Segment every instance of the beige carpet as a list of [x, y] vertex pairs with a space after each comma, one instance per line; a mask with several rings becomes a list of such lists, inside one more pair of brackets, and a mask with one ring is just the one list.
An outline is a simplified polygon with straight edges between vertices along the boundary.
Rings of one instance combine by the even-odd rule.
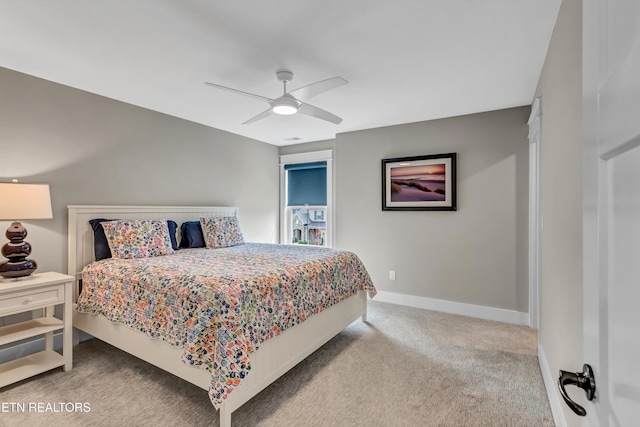
[[[368, 323], [357, 321], [315, 353], [234, 413], [232, 419], [233, 426], [550, 426], [554, 425], [546, 396], [536, 354], [536, 333], [528, 328], [381, 303], [371, 301]], [[218, 426], [218, 417], [204, 391], [97, 340], [91, 340], [74, 347], [74, 369], [68, 372], [58, 369], [0, 390], [0, 426]], [[85, 403], [81, 408], [90, 412], [67, 412], [59, 403]], [[29, 412], [29, 404], [42, 403], [35, 411]], [[36, 412], [56, 409], [63, 412]], [[25, 405], [23, 414], [18, 404]]]

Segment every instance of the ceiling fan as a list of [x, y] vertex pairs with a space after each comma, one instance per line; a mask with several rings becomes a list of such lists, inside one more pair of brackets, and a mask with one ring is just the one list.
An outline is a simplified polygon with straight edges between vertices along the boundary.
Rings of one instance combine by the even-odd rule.
[[287, 70], [281, 70], [276, 72], [276, 76], [279, 81], [283, 82], [284, 91], [282, 96], [274, 99], [207, 82], [205, 84], [212, 87], [238, 94], [265, 101], [270, 105], [269, 109], [246, 121], [241, 124], [250, 124], [273, 114], [286, 115], [290, 115], [298, 113], [310, 116], [337, 124], [343, 122], [341, 118], [329, 112], [302, 101], [300, 100], [306, 100], [325, 92], [348, 83], [349, 82], [341, 77], [335, 77], [313, 83], [289, 92], [287, 92], [287, 83], [291, 81], [293, 77], [293, 73]]

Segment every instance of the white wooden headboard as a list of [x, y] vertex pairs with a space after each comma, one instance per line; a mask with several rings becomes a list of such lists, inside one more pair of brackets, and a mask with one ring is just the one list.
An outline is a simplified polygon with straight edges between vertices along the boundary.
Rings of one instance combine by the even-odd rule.
[[[167, 206], [117, 206], [95, 205], [69, 205], [68, 210], [68, 274], [76, 278], [74, 297], [78, 295], [78, 281], [81, 277], [82, 268], [95, 260], [94, 252], [93, 231], [88, 221], [95, 218], [118, 219], [162, 219], [173, 220], [177, 223], [179, 232], [180, 226], [183, 222], [197, 220], [201, 217], [211, 217], [238, 216], [238, 207]], [[178, 234], [178, 244], [180, 238]]]

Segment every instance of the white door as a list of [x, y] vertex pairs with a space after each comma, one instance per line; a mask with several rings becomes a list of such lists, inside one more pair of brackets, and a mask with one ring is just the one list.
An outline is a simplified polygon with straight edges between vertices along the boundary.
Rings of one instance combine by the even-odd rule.
[[583, 4], [584, 120], [583, 190], [584, 218], [583, 251], [584, 269], [583, 309], [584, 331], [584, 362], [593, 366], [596, 383], [596, 396], [592, 402], [580, 401], [587, 413], [583, 425], [596, 426], [640, 426], [640, 300], [640, 0], [585, 0]]

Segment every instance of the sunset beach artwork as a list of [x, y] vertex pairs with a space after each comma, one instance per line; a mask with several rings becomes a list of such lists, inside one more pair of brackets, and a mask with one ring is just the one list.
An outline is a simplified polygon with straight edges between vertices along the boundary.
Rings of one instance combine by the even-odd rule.
[[455, 197], [455, 169], [456, 153], [433, 155], [388, 159], [383, 159], [383, 210], [456, 210]]
[[391, 202], [444, 201], [446, 192], [445, 185], [445, 164], [442, 163], [438, 164], [434, 164], [415, 166], [406, 166], [392, 167], [390, 170], [391, 182]]

